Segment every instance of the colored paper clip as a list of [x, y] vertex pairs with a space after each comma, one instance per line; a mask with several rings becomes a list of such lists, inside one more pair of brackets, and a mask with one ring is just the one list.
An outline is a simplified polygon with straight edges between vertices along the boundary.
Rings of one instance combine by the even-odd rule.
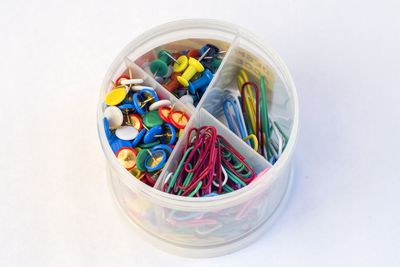
[[[232, 96], [228, 96], [228, 98], [224, 100], [223, 104], [223, 108], [225, 116], [227, 120], [230, 130], [243, 139], [244, 138], [248, 136], [247, 131], [242, 112], [238, 99], [234, 99]], [[232, 112], [231, 114], [231, 109], [232, 109], [234, 113], [234, 118]], [[250, 142], [245, 142], [250, 146]]]
[[[264, 145], [264, 140], [261, 129], [260, 116], [260, 108], [259, 99], [260, 91], [258, 87], [255, 83], [251, 82], [244, 82], [240, 90], [242, 96], [241, 99], [242, 110], [244, 111], [244, 117], [248, 119], [252, 125], [251, 128], [250, 134], [255, 134], [259, 143], [259, 154], [260, 152], [263, 156], [265, 152], [261, 149]], [[254, 87], [256, 97], [254, 99], [251, 89], [247, 90], [248, 86]], [[255, 127], [253, 127], [253, 121], [255, 121]], [[255, 104], [255, 109], [254, 107]]]
[[168, 175], [162, 187], [163, 191], [173, 194], [191, 197], [208, 196], [230, 192], [245, 186], [255, 178], [255, 173], [245, 161], [244, 157], [240, 155], [238, 151], [233, 148], [225, 138], [217, 134], [215, 127], [209, 126], [205, 126], [198, 128], [193, 128], [189, 130], [182, 158], [174, 172]]
[[[241, 91], [241, 95], [242, 99], [245, 98], [244, 101], [247, 111], [251, 114], [255, 114], [256, 112], [256, 108], [253, 94], [252, 89], [250, 85], [246, 85], [244, 89], [244, 93], [242, 92]], [[247, 74], [244, 70], [240, 70], [238, 75], [237, 78], [237, 82], [239, 90], [242, 91], [243, 83], [244, 84], [250, 81], [249, 80]], [[256, 117], [254, 116], [249, 116], [248, 118], [250, 123], [250, 127], [248, 129], [250, 134], [252, 133], [256, 133]], [[243, 105], [242, 103], [242, 111], [245, 111]]]

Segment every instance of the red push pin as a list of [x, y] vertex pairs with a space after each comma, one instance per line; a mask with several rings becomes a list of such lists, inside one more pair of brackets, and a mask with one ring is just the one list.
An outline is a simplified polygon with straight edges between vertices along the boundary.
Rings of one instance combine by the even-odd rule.
[[175, 72], [171, 75], [171, 76], [169, 81], [165, 84], [163, 86], [170, 92], [172, 92], [180, 87], [180, 83], [178, 82], [177, 77], [181, 75], [181, 73]]

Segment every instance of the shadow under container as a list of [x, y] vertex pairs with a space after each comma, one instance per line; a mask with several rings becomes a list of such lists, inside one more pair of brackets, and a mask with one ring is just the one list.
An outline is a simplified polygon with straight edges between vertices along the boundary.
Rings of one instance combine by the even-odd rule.
[[[192, 257], [213, 257], [233, 252], [253, 242], [271, 225], [284, 206], [289, 194], [293, 176], [292, 159], [298, 128], [298, 101], [295, 86], [285, 65], [273, 49], [259, 41], [255, 36], [236, 26], [218, 21], [210, 20], [184, 20], [164, 24], [145, 33], [129, 43], [113, 62], [102, 84], [98, 108], [98, 128], [101, 145], [107, 160], [107, 173], [112, 193], [117, 203], [130, 222], [154, 244], [164, 250], [178, 255]], [[123, 73], [129, 67], [136, 78], [141, 78], [155, 89], [160, 98], [169, 99], [177, 109], [182, 109], [190, 115], [190, 120], [164, 168], [154, 188], [148, 186], [137, 179], [120, 165], [108, 144], [102, 121], [105, 106], [103, 98], [112, 87], [110, 83]], [[239, 190], [219, 196], [198, 198], [183, 197], [165, 193], [159, 190], [168, 173], [175, 170], [180, 160], [189, 129], [206, 125], [214, 126], [219, 134], [225, 137], [245, 158], [258, 175], [254, 181]], [[267, 82], [266, 90], [269, 113], [288, 135], [288, 140], [285, 150], [273, 166], [227, 128], [223, 118], [222, 103], [226, 90], [236, 90], [236, 76], [241, 68], [248, 73], [251, 80], [258, 80], [261, 75], [265, 75]], [[206, 42], [218, 43], [226, 52], [221, 64], [196, 108], [183, 104], [142, 68], [144, 57], [151, 57], [148, 51], [173, 48], [175, 44], [193, 48]]]

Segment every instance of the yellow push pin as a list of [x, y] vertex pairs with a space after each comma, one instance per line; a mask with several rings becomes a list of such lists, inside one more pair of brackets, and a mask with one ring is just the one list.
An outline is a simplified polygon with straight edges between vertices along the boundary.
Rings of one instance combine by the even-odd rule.
[[204, 70], [204, 68], [200, 62], [194, 58], [190, 57], [188, 61], [189, 66], [186, 69], [182, 75], [177, 77], [178, 82], [185, 87], [188, 87], [190, 81], [196, 73], [205, 71]]
[[181, 55], [176, 61], [173, 66], [174, 72], [182, 72], [187, 68], [188, 64], [188, 59], [185, 55]]
[[120, 87], [116, 87], [110, 91], [107, 95], [105, 99], [105, 103], [109, 106], [115, 106], [122, 102], [125, 99], [126, 95], [126, 87], [124, 86], [118, 86]]
[[137, 168], [136, 167], [132, 169], [129, 172], [137, 178], [137, 179], [141, 180], [144, 176], [145, 174]]

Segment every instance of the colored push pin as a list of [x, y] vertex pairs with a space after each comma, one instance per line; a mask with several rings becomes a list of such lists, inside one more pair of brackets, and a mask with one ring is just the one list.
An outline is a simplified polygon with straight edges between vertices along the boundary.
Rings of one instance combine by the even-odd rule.
[[122, 166], [128, 170], [130, 170], [134, 168], [136, 164], [137, 155], [137, 151], [130, 147], [121, 147], [123, 148], [119, 149], [117, 153], [116, 153], [118, 161], [120, 162]]
[[168, 65], [170, 64], [171, 60], [172, 57], [174, 61], [176, 61], [166, 50], [162, 50], [158, 52], [158, 59], [152, 61], [150, 65], [150, 69], [154, 76], [163, 76], [167, 74], [168, 72]]
[[142, 129], [142, 131], [141, 129], [135, 139], [131, 142], [132, 147], [137, 147], [142, 141], [144, 137], [147, 132], [147, 130], [146, 129]]
[[157, 150], [151, 151], [147, 149], [148, 150], [144, 150], [149, 154], [146, 159], [145, 161], [145, 165], [146, 169], [150, 172], [153, 172], [161, 169], [165, 164], [167, 160], [167, 155], [165, 151], [163, 150]]
[[206, 44], [200, 49], [200, 53], [204, 59], [205, 54], [206, 56], [207, 54], [207, 59], [211, 59], [215, 57], [220, 53], [219, 48], [211, 44]]
[[143, 123], [147, 128], [151, 128], [157, 126], [161, 126], [164, 122], [160, 116], [157, 110], [152, 110], [154, 111], [150, 111], [144, 114], [143, 119]]
[[129, 119], [130, 125], [134, 127], [139, 131], [141, 131], [143, 127], [142, 118], [137, 114], [129, 114]]
[[133, 104], [129, 103], [124, 103], [126, 104], [122, 104], [117, 107], [122, 110], [124, 112], [126, 119], [127, 124], [130, 125], [131, 125], [131, 122], [129, 114], [130, 111], [134, 111], [135, 108]]
[[189, 65], [186, 69], [182, 75], [177, 77], [178, 82], [185, 87], [189, 86], [189, 82], [193, 77], [196, 73], [205, 71], [204, 70], [204, 68], [200, 62], [194, 58], [189, 58]]
[[151, 150], [153, 152], [155, 150], [163, 150], [167, 153], [168, 157], [172, 152], [172, 150], [171, 146], [165, 144], [162, 144], [154, 146]]
[[164, 144], [171, 145], [175, 143], [177, 136], [175, 128], [170, 124], [169, 123], [165, 123], [162, 127], [160, 126], [154, 127], [147, 132], [143, 139], [146, 144], [153, 142], [157, 139], [155, 138], [161, 138], [161, 142]]
[[206, 70], [203, 72], [201, 77], [192, 82], [189, 82], [188, 90], [193, 96], [196, 92], [196, 90], [200, 88], [208, 85], [211, 81], [213, 77], [213, 76], [212, 72], [208, 69], [204, 69]]
[[175, 72], [171, 75], [171, 76], [169, 81], [162, 86], [167, 89], [169, 92], [173, 92], [175, 90], [179, 88], [180, 84], [178, 81], [177, 77], [181, 75], [181, 73]]
[[136, 168], [134, 168], [128, 171], [130, 172], [130, 173], [138, 179], [140, 180], [144, 178], [145, 176], [145, 174], [143, 173], [135, 167]]
[[173, 66], [174, 73], [175, 72], [182, 72], [187, 68], [188, 64], [188, 60], [187, 56], [183, 55], [179, 57], [178, 58], [175, 62]]
[[211, 63], [210, 68], [210, 70], [214, 73], [215, 73], [221, 64], [222, 63], [222, 59], [216, 58], [214, 58]]
[[109, 143], [111, 148], [115, 154], [117, 153], [120, 148], [125, 147], [131, 147], [131, 142], [117, 138], [115, 134], [112, 134], [109, 140]]
[[124, 86], [119, 86], [114, 88], [107, 94], [107, 95], [105, 98], [105, 103], [109, 106], [115, 106], [122, 102], [125, 98], [127, 93], [126, 91], [126, 87]]
[[143, 139], [143, 142], [146, 144], [152, 143], [152, 142], [156, 141], [156, 136], [162, 133], [163, 129], [161, 126], [156, 126], [149, 129], [149, 130], [145, 135]]
[[154, 173], [147, 173], [145, 174], [146, 184], [148, 184], [150, 186], [154, 187], [155, 184], [158, 178], [160, 173], [161, 173], [161, 170], [159, 170]]
[[170, 123], [170, 121], [169, 116], [172, 110], [174, 110], [175, 104], [171, 105], [173, 106], [167, 105], [163, 106], [158, 109], [158, 113], [161, 119], [165, 122]]
[[154, 147], [156, 145], [160, 144], [160, 141], [158, 140], [155, 141], [147, 144], [143, 143], [139, 145], [139, 148], [144, 149], [148, 149]]
[[200, 51], [197, 49], [191, 49], [193, 50], [189, 50], [187, 54], [187, 57], [190, 57], [197, 58], [201, 56]]
[[185, 128], [185, 127], [189, 120], [188, 116], [182, 111], [178, 111], [180, 110], [176, 111], [171, 111], [169, 115], [169, 119], [171, 124], [175, 127], [181, 129]]
[[176, 142], [177, 136], [176, 130], [175, 129], [171, 124], [167, 123], [165, 123], [162, 128], [163, 128], [164, 133], [159, 135], [155, 135], [154, 137], [162, 138], [161, 139], [162, 144], [171, 145], [172, 145]]
[[145, 163], [146, 159], [148, 155], [148, 151], [147, 153], [146, 149], [142, 149], [144, 150], [140, 150], [137, 154], [136, 161], [136, 167], [139, 171], [143, 172], [147, 171], [147, 169]]
[[103, 125], [105, 130], [105, 134], [108, 140], [111, 138], [111, 133], [109, 125], [108, 119], [104, 117], [103, 120]]
[[133, 104], [135, 108], [140, 115], [144, 115], [146, 112], [146, 110], [142, 109], [149, 103], [159, 101], [159, 99], [156, 93], [152, 90], [146, 89], [144, 89], [139, 92], [134, 94], [133, 97]]

